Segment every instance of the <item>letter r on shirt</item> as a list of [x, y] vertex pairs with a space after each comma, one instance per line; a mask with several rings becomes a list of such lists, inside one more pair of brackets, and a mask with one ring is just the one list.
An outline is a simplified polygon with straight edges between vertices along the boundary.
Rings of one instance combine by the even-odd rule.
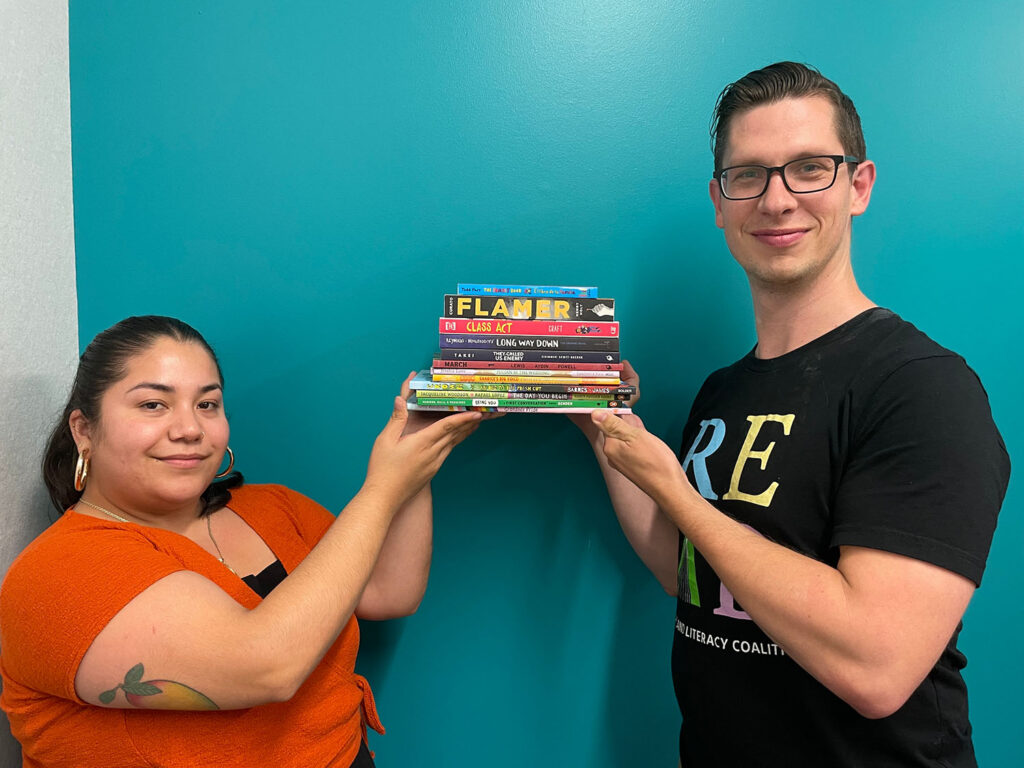
[[[699, 433], [693, 442], [682, 464], [684, 474], [692, 462], [693, 468], [693, 473], [698, 490], [702, 497], [709, 500], [719, 499], [712, 487], [709, 473], [706, 464], [707, 457], [715, 453], [721, 445], [725, 437], [726, 427], [722, 419], [714, 418], [701, 421]], [[701, 451], [697, 450], [710, 426], [712, 431], [707, 444]]]

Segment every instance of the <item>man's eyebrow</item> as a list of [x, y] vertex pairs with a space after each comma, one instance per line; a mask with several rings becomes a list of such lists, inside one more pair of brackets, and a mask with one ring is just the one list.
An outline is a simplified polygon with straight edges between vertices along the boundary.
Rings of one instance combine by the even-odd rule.
[[[171, 393], [175, 392], [175, 388], [169, 385], [155, 382], [141, 382], [128, 390], [130, 392], [141, 389], [150, 389], [162, 392]], [[200, 389], [201, 394], [216, 390], [221, 390], [222, 388], [218, 382], [206, 385]]]
[[[835, 153], [823, 150], [818, 150], [811, 149], [798, 152], [784, 162], [792, 162], [796, 160], [812, 157], [829, 156], [835, 154], [845, 154], [845, 152]], [[731, 160], [728, 165], [722, 167], [730, 167], [750, 165], [758, 165], [770, 167], [768, 163], [755, 159], [743, 159], [739, 160]]]

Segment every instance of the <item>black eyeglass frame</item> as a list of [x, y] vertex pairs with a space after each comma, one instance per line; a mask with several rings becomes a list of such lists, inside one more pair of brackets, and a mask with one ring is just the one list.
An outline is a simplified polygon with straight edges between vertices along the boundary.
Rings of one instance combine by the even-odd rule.
[[[792, 194], [812, 194], [827, 190], [833, 186], [837, 178], [840, 165], [847, 163], [858, 164], [862, 161], [853, 156], [843, 155], [815, 155], [794, 159], [781, 166], [770, 167], [751, 163], [726, 167], [714, 172], [713, 177], [718, 183], [720, 190], [724, 198], [732, 201], [755, 199], [761, 197], [767, 190], [773, 173], [778, 172], [787, 190]], [[785, 172], [785, 168], [795, 163], [816, 158], [830, 158], [834, 163], [834, 169], [833, 178], [828, 185], [815, 190], [801, 191], [794, 190], [789, 184]], [[740, 197], [730, 197], [725, 191], [722, 176], [728, 171], [740, 168], [752, 168], [750, 167], [763, 168], [766, 172], [764, 187], [758, 194]]]

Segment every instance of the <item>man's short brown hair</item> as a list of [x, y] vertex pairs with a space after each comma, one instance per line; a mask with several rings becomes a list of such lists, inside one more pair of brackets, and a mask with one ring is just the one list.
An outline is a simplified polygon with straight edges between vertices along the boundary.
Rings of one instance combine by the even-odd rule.
[[750, 73], [725, 87], [719, 96], [714, 109], [710, 131], [716, 173], [721, 169], [727, 146], [728, 132], [733, 118], [740, 113], [758, 106], [774, 103], [783, 99], [816, 96], [825, 97], [833, 104], [836, 128], [844, 152], [861, 160], [866, 159], [866, 149], [859, 116], [851, 99], [843, 93], [836, 83], [826, 78], [817, 70], [804, 64], [786, 61], [776, 63]]

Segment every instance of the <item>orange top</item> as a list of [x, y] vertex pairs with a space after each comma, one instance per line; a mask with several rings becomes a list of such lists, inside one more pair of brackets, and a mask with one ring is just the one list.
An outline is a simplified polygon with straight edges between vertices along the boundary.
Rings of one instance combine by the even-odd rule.
[[[154, 582], [183, 568], [203, 574], [249, 610], [260, 604], [261, 598], [205, 550], [181, 535], [159, 529], [98, 519], [69, 510], [16, 558], [0, 588], [0, 704], [8, 716], [13, 735], [21, 742], [24, 768], [125, 768], [146, 765], [176, 767], [273, 765], [277, 768], [320, 766], [347, 768], [356, 756], [366, 723], [383, 734], [367, 680], [353, 673], [360, 634], [354, 616], [291, 701], [238, 710], [200, 711], [110, 709], [88, 704], [77, 696], [73, 685], [80, 662], [96, 636], [119, 610]], [[290, 574], [335, 519], [322, 507], [300, 494], [280, 486], [247, 485], [233, 491], [230, 505], [265, 541]]]

